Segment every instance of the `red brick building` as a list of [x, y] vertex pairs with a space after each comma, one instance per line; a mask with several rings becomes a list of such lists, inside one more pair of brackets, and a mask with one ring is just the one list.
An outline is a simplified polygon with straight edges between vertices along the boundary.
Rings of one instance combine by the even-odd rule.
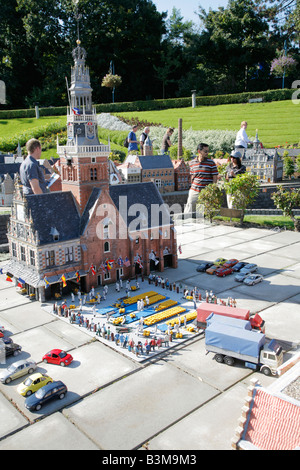
[[57, 291], [66, 294], [77, 287], [86, 293], [94, 286], [115, 282], [120, 278], [130, 278], [139, 274], [148, 275], [153, 268], [163, 271], [165, 266], [177, 268], [177, 248], [174, 226], [158, 189], [153, 182], [129, 184], [110, 184], [109, 160], [110, 146], [101, 144], [98, 139], [97, 120], [96, 112], [92, 105], [92, 90], [90, 86], [89, 70], [85, 65], [86, 54], [79, 41], [73, 52], [74, 64], [71, 72], [70, 101], [67, 116], [67, 144], [63, 146], [57, 144], [57, 152], [60, 158], [60, 176], [62, 190], [40, 195], [24, 196], [20, 185], [17, 180], [8, 232], [11, 258], [6, 267], [7, 274], [17, 283], [24, 285], [29, 293], [34, 293], [37, 299], [51, 298]]

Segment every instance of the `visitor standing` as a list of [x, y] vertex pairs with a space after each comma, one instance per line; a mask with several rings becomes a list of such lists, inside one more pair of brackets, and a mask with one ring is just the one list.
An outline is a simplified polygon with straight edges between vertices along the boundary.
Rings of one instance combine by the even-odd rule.
[[132, 128], [131, 132], [128, 135], [128, 154], [132, 152], [134, 153], [138, 153], [138, 142], [136, 136], [136, 132], [138, 128], [137, 124], [136, 126], [135, 124]]
[[174, 129], [172, 128], [168, 128], [163, 138], [162, 145], [162, 151], [161, 149], [162, 154], [167, 154], [169, 153], [169, 149], [172, 145], [170, 138], [172, 135], [174, 131]]
[[253, 142], [249, 140], [249, 139], [246, 132], [247, 126], [247, 122], [242, 120], [240, 129], [238, 132], [236, 136], [235, 145], [235, 149], [247, 149], [247, 147], [248, 143], [253, 144]]
[[23, 186], [23, 194], [26, 195], [47, 193], [47, 185], [42, 167], [39, 164], [37, 160], [39, 160], [41, 156], [42, 150], [41, 144], [39, 140], [33, 138], [29, 140], [26, 144], [26, 149], [28, 153], [27, 157], [25, 158], [20, 167], [20, 179]]
[[140, 154], [143, 155], [144, 155], [144, 147], [146, 139], [147, 139], [150, 132], [150, 128], [149, 127], [145, 127], [143, 132], [142, 133], [140, 137]]
[[184, 213], [190, 213], [195, 212], [199, 196], [202, 189], [208, 185], [213, 183], [217, 183], [218, 176], [218, 172], [217, 167], [215, 163], [212, 159], [208, 158], [209, 149], [208, 145], [204, 143], [200, 143], [197, 148], [198, 155], [190, 164], [191, 186], [189, 191], [187, 203], [185, 207]]

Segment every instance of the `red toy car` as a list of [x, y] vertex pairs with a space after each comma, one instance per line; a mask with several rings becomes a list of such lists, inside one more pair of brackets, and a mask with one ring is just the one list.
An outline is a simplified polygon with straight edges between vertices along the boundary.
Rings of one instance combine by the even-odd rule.
[[73, 360], [73, 359], [72, 355], [62, 350], [58, 349], [53, 349], [47, 353], [42, 358], [43, 362], [60, 365], [63, 366], [69, 365]]
[[223, 277], [224, 277], [232, 273], [233, 272], [232, 268], [227, 268], [223, 266], [219, 268], [215, 271], [216, 276]]
[[223, 267], [228, 268], [230, 268], [237, 264], [239, 261], [236, 259], [231, 259], [227, 261], [223, 264]]

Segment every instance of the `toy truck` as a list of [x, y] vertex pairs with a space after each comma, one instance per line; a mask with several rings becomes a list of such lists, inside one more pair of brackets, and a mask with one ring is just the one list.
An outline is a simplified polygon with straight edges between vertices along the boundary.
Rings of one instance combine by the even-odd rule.
[[252, 329], [258, 330], [265, 334], [265, 321], [257, 314], [251, 316], [250, 311], [251, 310], [238, 308], [203, 302], [197, 309], [196, 327], [206, 329], [206, 321], [208, 316], [212, 313], [229, 317], [236, 318], [242, 320], [249, 320], [251, 325]]
[[266, 375], [278, 375], [278, 368], [283, 364], [283, 356], [282, 349], [275, 340], [271, 340], [267, 345], [266, 339], [264, 334], [253, 330], [249, 321], [241, 320], [213, 314], [207, 318], [207, 325], [205, 333], [205, 341], [206, 351], [215, 353], [215, 360], [220, 363], [223, 362], [228, 365], [233, 365], [236, 359], [243, 361], [245, 366], [255, 370], [259, 367], [260, 371]]

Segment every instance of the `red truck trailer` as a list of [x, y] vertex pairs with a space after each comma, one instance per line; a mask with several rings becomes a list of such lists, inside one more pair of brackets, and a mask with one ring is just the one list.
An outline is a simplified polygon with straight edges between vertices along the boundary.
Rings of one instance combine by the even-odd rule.
[[258, 330], [265, 334], [265, 322], [258, 314], [252, 315], [250, 314], [250, 310], [246, 309], [238, 308], [203, 302], [197, 309], [197, 315], [196, 324], [198, 328], [206, 329], [206, 320], [208, 316], [212, 313], [219, 315], [250, 321], [252, 329]]

